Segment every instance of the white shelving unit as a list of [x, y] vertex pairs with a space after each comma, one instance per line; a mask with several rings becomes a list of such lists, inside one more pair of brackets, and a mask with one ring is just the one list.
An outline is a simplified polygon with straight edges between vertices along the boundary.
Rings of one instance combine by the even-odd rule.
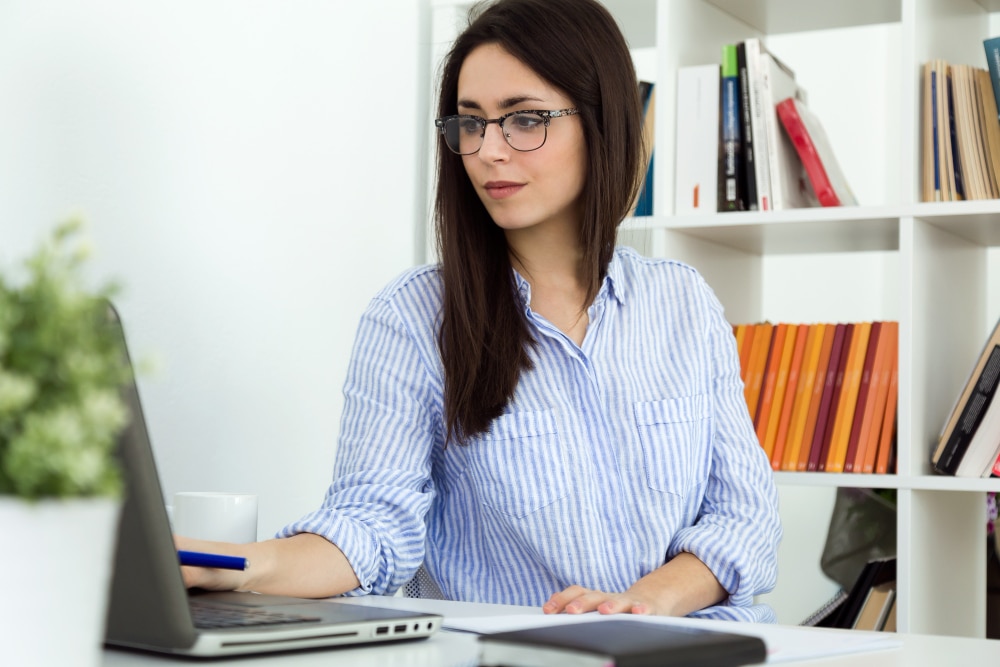
[[[1000, 282], [1000, 202], [919, 203], [920, 64], [932, 58], [985, 66], [982, 39], [1000, 33], [1000, 0], [606, 0], [635, 49], [655, 49], [657, 104], [653, 217], [626, 221], [627, 239], [648, 254], [676, 258], [695, 266], [713, 286], [732, 322], [899, 320], [900, 336], [897, 474], [775, 473], [780, 487], [823, 490], [842, 486], [898, 489], [898, 627], [902, 632], [984, 637], [986, 628], [985, 491], [1000, 491], [1000, 480], [967, 480], [932, 475], [928, 461], [937, 436], [989, 331], [1000, 314], [1000, 290], [989, 285]], [[719, 62], [722, 44], [757, 37], [794, 69], [812, 108], [823, 122], [860, 207], [673, 216], [675, 74], [679, 66]], [[432, 0], [434, 64], [463, 21], [468, 2]]]

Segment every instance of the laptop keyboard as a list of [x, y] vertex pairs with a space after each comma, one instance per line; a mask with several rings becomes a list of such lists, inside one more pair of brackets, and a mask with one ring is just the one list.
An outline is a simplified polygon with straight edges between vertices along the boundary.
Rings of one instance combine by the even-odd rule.
[[211, 629], [304, 623], [320, 621], [319, 617], [270, 611], [252, 607], [244, 607], [222, 606], [190, 600], [190, 607], [195, 627], [202, 629]]

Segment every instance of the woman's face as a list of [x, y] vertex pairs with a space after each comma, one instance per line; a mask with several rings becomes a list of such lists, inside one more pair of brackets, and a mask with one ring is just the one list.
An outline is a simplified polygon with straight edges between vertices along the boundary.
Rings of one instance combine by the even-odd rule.
[[[537, 150], [526, 152], [516, 150], [507, 143], [496, 123], [487, 125], [482, 147], [477, 153], [462, 157], [465, 169], [482, 202], [496, 224], [508, 232], [536, 227], [568, 227], [575, 230], [581, 217], [580, 202], [585, 180], [586, 162], [586, 147], [579, 115], [551, 118], [544, 145]], [[495, 43], [476, 47], [465, 59], [458, 77], [458, 113], [494, 119], [513, 110], [558, 110], [572, 108], [575, 104], [566, 95], [542, 79], [530, 68]]]

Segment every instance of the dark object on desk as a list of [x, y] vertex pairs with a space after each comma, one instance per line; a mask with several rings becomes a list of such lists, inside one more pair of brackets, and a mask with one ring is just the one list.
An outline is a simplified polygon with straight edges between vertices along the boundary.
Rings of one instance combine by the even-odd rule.
[[[119, 530], [107, 624], [106, 642], [111, 645], [166, 653], [210, 657], [425, 638], [440, 629], [441, 616], [324, 601], [236, 592], [210, 593], [188, 592], [185, 588], [163, 500], [163, 496], [135, 384], [131, 381], [123, 392], [132, 418], [119, 440], [119, 456], [126, 483], [126, 492]], [[121, 335], [122, 354], [127, 358], [124, 334]], [[116, 313], [111, 308], [111, 315], [120, 328]]]
[[759, 637], [706, 629], [666, 625], [625, 618], [615, 618], [484, 635], [478, 638], [482, 647], [480, 667], [551, 667], [570, 665], [574, 667], [727, 667], [763, 663], [766, 659], [766, 646]]

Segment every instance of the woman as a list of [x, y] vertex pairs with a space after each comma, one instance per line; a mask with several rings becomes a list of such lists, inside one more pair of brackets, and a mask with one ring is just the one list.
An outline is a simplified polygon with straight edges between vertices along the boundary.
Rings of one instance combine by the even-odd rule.
[[773, 479], [747, 413], [732, 330], [711, 290], [693, 269], [675, 262], [647, 259], [614, 245], [617, 228], [636, 196], [642, 167], [641, 112], [631, 56], [613, 18], [595, 0], [501, 0], [483, 8], [456, 41], [444, 65], [437, 124], [440, 131], [436, 217], [441, 264], [408, 271], [377, 294], [362, 319], [350, 368], [335, 476], [322, 508], [283, 529], [278, 539], [250, 545], [184, 544], [248, 556], [254, 567], [244, 573], [184, 568], [189, 586], [249, 589], [308, 597], [395, 592], [421, 565], [446, 598], [543, 606], [544, 612], [646, 613], [773, 621], [772, 611], [752, 599], [773, 587], [780, 530]]

